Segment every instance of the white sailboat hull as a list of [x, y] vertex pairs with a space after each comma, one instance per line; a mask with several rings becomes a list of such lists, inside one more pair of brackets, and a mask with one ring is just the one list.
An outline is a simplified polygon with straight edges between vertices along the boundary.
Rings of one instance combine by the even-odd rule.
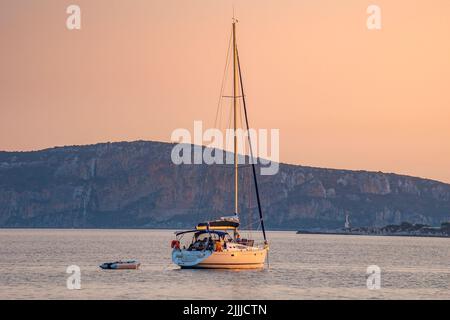
[[250, 249], [238, 250], [225, 250], [220, 252], [204, 251], [192, 251], [176, 249], [172, 251], [172, 258], [173, 262], [183, 268], [193, 268], [216, 269], [259, 269], [264, 268], [264, 265], [267, 254], [268, 248], [261, 248], [251, 247]]

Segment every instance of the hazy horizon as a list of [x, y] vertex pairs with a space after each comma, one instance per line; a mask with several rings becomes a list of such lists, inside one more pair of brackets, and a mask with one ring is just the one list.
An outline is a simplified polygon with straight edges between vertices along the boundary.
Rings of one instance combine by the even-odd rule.
[[[288, 0], [205, 1], [193, 0], [76, 1], [82, 10], [81, 30], [68, 31], [66, 27], [66, 9], [73, 1], [31, 0], [18, 1], [5, 0], [0, 3], [0, 37], [2, 41], [0, 69], [0, 151], [27, 151], [62, 146], [141, 140], [169, 142], [172, 131], [177, 128], [192, 128], [194, 119], [213, 127], [230, 29], [233, 2], [239, 21], [238, 38], [251, 126], [257, 128], [280, 128], [280, 162], [316, 167], [389, 172], [437, 180], [450, 184], [450, 128], [450, 91], [447, 87], [450, 82], [450, 18], [450, 2], [444, 0], [378, 1], [352, 0], [341, 3], [325, 0], [310, 1]], [[380, 5], [382, 12], [382, 30], [370, 31], [366, 29], [367, 7], [371, 4]]]

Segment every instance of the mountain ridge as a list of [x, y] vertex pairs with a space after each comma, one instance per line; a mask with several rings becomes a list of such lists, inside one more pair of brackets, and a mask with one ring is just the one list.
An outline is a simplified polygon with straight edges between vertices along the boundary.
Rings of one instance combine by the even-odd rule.
[[[85, 144], [63, 145], [59, 146], [47, 147], [41, 149], [31, 150], [0, 150], [0, 161], [2, 154], [13, 154], [36, 153], [43, 152], [58, 149], [67, 149], [85, 147], [94, 147], [103, 145], [116, 144], [139, 143], [139, 142], [150, 143], [160, 143], [174, 145], [177, 143], [163, 141], [153, 140], [144, 140], [140, 139], [131, 141], [126, 140], [110, 142], [101, 142]], [[378, 170], [360, 169], [354, 169], [331, 167], [326, 167], [309, 165], [305, 165], [297, 163], [285, 162], [278, 162], [281, 164], [291, 166], [297, 166], [306, 168], [319, 169], [330, 170], [343, 171], [360, 172], [375, 173], [386, 174], [390, 175], [390, 174], [407, 178], [411, 178], [425, 180], [450, 185], [450, 182], [447, 182], [432, 178], [417, 176], [410, 174], [405, 173], [387, 172]], [[206, 146], [202, 146], [203, 148]]]
[[[131, 142], [109, 142], [93, 144], [56, 147], [33, 151], [0, 151], [0, 227], [165, 227], [192, 227], [196, 222], [232, 212], [232, 189], [230, 165], [173, 165], [169, 159], [173, 143], [140, 140]], [[450, 218], [450, 184], [430, 179], [372, 171], [322, 168], [280, 163], [280, 173], [274, 176], [259, 176], [263, 209], [269, 229], [292, 229], [309, 227], [326, 228], [342, 226], [347, 213], [355, 226], [378, 226], [405, 221], [437, 225]], [[249, 182], [249, 174], [244, 167], [240, 182], [243, 190], [241, 198], [243, 216], [248, 215], [249, 223], [257, 221], [256, 204]]]

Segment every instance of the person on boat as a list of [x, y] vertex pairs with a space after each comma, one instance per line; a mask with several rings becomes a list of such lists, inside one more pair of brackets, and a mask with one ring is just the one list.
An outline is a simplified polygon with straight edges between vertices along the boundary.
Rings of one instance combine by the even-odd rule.
[[214, 241], [211, 239], [210, 239], [207, 244], [207, 250], [215, 251], [214, 250]]
[[204, 250], [206, 246], [207, 238], [204, 238], [198, 242], [198, 250]]
[[215, 240], [215, 250], [213, 250], [217, 252], [221, 252], [223, 251], [222, 242], [221, 240], [217, 240], [216, 242]]

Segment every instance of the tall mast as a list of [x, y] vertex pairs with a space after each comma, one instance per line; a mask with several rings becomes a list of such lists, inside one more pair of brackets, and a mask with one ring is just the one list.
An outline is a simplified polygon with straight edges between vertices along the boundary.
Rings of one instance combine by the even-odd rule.
[[[248, 135], [248, 140], [250, 152], [250, 157], [253, 175], [256, 195], [261, 226], [262, 231], [264, 239], [266, 245], [268, 244], [266, 235], [262, 209], [259, 192], [258, 183], [256, 172], [255, 164], [253, 160], [254, 156], [250, 135]], [[236, 53], [240, 84], [241, 84], [241, 93], [243, 104], [245, 118], [246, 126], [248, 133], [250, 129], [247, 111], [246, 102], [242, 77], [241, 67], [237, 47], [236, 49]], [[255, 157], [258, 157], [257, 153]]]
[[232, 30], [233, 42], [233, 104], [234, 126], [234, 155], [235, 191], [235, 214], [238, 215], [238, 163], [237, 142], [237, 108], [238, 90], [239, 92], [238, 83], [239, 80], [238, 75], [237, 61], [236, 46], [236, 20], [233, 16]]

